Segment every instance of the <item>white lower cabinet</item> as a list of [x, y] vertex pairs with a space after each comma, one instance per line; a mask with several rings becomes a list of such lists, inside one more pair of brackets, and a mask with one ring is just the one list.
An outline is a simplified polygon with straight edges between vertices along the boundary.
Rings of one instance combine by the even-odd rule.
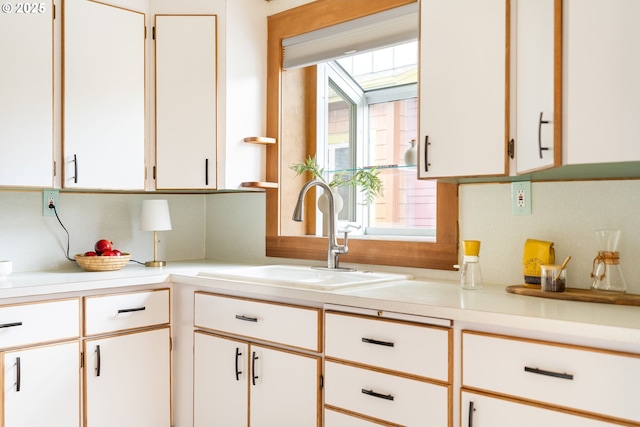
[[12, 427], [46, 426], [51, 427], [80, 427], [80, 358], [79, 341], [2, 352], [3, 378], [3, 412], [2, 427]]
[[[378, 425], [447, 427], [451, 425], [451, 331], [449, 321], [411, 316], [400, 315], [401, 319], [393, 318], [394, 314], [359, 309], [357, 313], [346, 313], [328, 310], [325, 315], [325, 427], [366, 426]], [[426, 323], [435, 322], [438, 326]]]
[[[302, 427], [322, 426], [321, 409], [321, 364], [319, 332], [321, 318], [319, 309], [197, 292], [195, 296], [194, 377], [194, 427]], [[268, 345], [264, 343], [265, 338], [271, 338]]]
[[171, 427], [170, 366], [170, 330], [167, 326], [156, 329], [85, 340], [85, 415], [87, 427]]
[[196, 331], [195, 335], [194, 366], [196, 374], [194, 378], [194, 426], [199, 427], [210, 426], [233, 427], [248, 426], [256, 427], [289, 426], [293, 427], [318, 425], [320, 362], [319, 357], [254, 344], [234, 339]]
[[[640, 354], [623, 353], [599, 349], [471, 331], [462, 331], [462, 338], [462, 426], [482, 426], [541, 425], [566, 426], [634, 425], [640, 425], [640, 412], [637, 405], [637, 397], [640, 393]], [[480, 415], [480, 402], [471, 398], [469, 393], [496, 396], [510, 402], [481, 399], [485, 408]], [[468, 417], [470, 401], [474, 401], [473, 417]], [[592, 424], [591, 419], [602, 421]], [[467, 423], [477, 417], [477, 422]], [[519, 414], [525, 419], [515, 418]], [[517, 405], [510, 401], [522, 402]]]
[[159, 289], [84, 297], [84, 386], [84, 427], [170, 427], [172, 423], [171, 410], [171, 358], [170, 289]]
[[476, 393], [463, 392], [461, 400], [461, 425], [468, 427], [537, 427], [542, 426], [557, 427], [600, 427], [620, 425], [578, 415], [515, 401], [503, 399]]

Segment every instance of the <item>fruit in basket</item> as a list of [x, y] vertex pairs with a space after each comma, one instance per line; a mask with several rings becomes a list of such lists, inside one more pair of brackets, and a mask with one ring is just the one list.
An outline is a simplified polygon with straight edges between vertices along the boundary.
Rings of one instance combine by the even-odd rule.
[[97, 255], [102, 255], [104, 252], [113, 250], [112, 249], [112, 242], [108, 240], [104, 239], [100, 239], [102, 240], [97, 241], [94, 247], [95, 251]]
[[106, 257], [107, 256], [115, 256], [115, 255], [114, 251], [110, 250], [108, 250], [101, 253], [100, 256]]
[[97, 256], [97, 253], [93, 251], [88, 251], [84, 253], [83, 256]]
[[122, 252], [120, 250], [116, 249], [112, 249], [112, 256], [122, 256]]

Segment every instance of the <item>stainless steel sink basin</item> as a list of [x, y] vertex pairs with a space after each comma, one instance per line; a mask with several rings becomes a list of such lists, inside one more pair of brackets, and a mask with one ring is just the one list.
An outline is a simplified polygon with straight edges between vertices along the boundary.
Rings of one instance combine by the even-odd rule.
[[210, 272], [199, 272], [199, 276], [233, 280], [252, 283], [268, 284], [320, 290], [333, 290], [408, 279], [413, 278], [407, 275], [364, 271], [336, 271], [315, 269], [307, 266], [273, 265], [264, 265], [221, 270]]

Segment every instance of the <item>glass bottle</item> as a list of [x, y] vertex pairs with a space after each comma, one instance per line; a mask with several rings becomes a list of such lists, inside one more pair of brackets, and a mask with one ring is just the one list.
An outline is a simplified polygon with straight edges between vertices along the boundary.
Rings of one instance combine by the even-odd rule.
[[460, 284], [463, 289], [473, 290], [482, 288], [482, 278], [479, 260], [480, 241], [474, 240], [463, 240], [463, 256], [461, 269]]
[[626, 282], [620, 264], [620, 256], [618, 249], [621, 234], [621, 230], [597, 230], [596, 235], [599, 249], [593, 263], [591, 277], [593, 280], [591, 288], [594, 290], [603, 291], [626, 292]]

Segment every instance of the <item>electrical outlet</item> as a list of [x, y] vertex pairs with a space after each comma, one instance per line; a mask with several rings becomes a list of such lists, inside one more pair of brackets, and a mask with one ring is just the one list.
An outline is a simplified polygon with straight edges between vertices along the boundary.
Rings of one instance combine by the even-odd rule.
[[531, 205], [532, 201], [531, 194], [531, 185], [530, 181], [523, 181], [521, 182], [513, 182], [511, 185], [512, 194], [511, 192], [512, 204], [512, 214], [517, 215], [531, 215]]
[[55, 216], [55, 210], [48, 207], [51, 203], [58, 209], [60, 208], [59, 203], [59, 190], [43, 190], [43, 216]]

